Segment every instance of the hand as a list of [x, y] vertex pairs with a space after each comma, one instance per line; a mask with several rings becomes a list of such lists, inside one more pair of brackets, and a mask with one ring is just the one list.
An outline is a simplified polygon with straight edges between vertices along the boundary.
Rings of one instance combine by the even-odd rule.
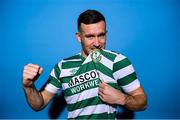
[[33, 86], [36, 79], [37, 79], [42, 72], [43, 70], [44, 69], [38, 66], [39, 65], [32, 64], [28, 64], [24, 66], [23, 75], [23, 86], [26, 87], [32, 87], [32, 84]]
[[125, 98], [126, 100], [125, 94], [124, 94], [118, 90], [110, 86], [106, 83], [102, 81], [99, 85], [99, 89], [98, 93], [100, 98], [101, 98], [101, 100], [109, 104], [115, 104], [124, 105], [125, 103]]

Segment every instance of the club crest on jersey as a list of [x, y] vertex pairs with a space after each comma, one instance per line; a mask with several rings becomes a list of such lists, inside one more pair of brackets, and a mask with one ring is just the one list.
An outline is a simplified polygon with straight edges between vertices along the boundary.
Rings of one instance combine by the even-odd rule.
[[100, 50], [93, 50], [91, 56], [92, 60], [96, 63], [98, 63], [101, 59], [102, 56], [101, 55]]

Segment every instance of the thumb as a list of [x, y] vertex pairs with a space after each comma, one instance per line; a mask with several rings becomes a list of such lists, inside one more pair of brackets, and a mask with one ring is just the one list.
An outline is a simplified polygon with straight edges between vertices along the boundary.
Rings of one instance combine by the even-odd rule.
[[105, 83], [104, 80], [101, 80], [101, 84], [106, 85], [107, 85], [106, 81]]
[[106, 82], [104, 80], [100, 81], [104, 84], [106, 84]]
[[39, 74], [41, 74], [43, 72], [43, 68], [41, 67], [40, 66], [38, 73]]

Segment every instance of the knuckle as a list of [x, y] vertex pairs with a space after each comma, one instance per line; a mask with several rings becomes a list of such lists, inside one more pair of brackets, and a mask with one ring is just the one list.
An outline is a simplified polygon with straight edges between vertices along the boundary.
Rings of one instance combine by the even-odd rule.
[[29, 66], [33, 64], [32, 63], [29, 63], [25, 66]]
[[39, 69], [37, 68], [35, 68], [35, 72], [38, 73]]
[[35, 77], [39, 74], [36, 72], [32, 74], [34, 75], [33, 76]]
[[39, 67], [39, 65], [38, 64], [34, 64], [34, 67], [38, 69]]
[[27, 69], [27, 65], [25, 65], [24, 68], [24, 70]]

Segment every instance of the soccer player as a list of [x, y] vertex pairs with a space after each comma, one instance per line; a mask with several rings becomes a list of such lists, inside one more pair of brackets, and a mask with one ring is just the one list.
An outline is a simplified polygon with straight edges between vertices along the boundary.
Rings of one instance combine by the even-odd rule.
[[44, 69], [38, 65], [34, 64], [29, 64], [25, 65], [23, 72], [23, 86], [27, 100], [30, 106], [36, 111], [42, 110], [46, 106], [56, 93], [63, 91], [66, 102], [67, 102], [68, 116], [69, 119], [73, 118], [78, 119], [116, 119], [116, 105], [124, 106], [130, 110], [136, 111], [143, 110], [147, 107], [147, 99], [139, 80], [138, 79], [135, 71], [131, 63], [127, 57], [121, 54], [114, 52], [105, 49], [106, 41], [106, 22], [104, 16], [99, 12], [95, 10], [87, 10], [80, 14], [78, 21], [78, 31], [76, 35], [77, 40], [81, 43], [82, 48], [81, 52], [68, 58], [62, 60], [54, 66], [51, 72], [47, 83], [46, 84], [45, 88], [41, 91], [36, 90], [35, 84], [34, 84], [37, 79]]

